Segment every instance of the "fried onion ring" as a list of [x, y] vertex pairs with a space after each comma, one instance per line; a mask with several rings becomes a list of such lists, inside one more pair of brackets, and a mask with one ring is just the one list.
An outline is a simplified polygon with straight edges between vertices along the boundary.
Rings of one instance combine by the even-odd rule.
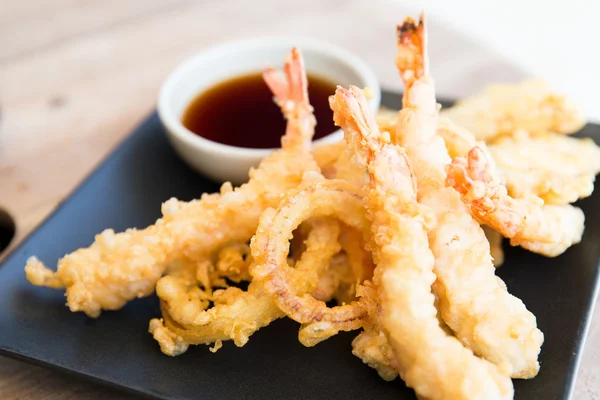
[[263, 213], [256, 233], [251, 242], [251, 249], [256, 266], [250, 271], [254, 279], [262, 282], [265, 290], [274, 300], [281, 310], [291, 318], [302, 324], [308, 324], [302, 330], [310, 329], [319, 333], [318, 340], [307, 340], [307, 336], [301, 334], [299, 338], [305, 346], [312, 346], [342, 330], [347, 331], [358, 329], [363, 325], [361, 319], [366, 313], [365, 305], [358, 301], [330, 308], [322, 301], [316, 299], [309, 294], [301, 294], [295, 288], [292, 278], [293, 269], [286, 265], [285, 260], [289, 247], [289, 239], [292, 233], [303, 221], [316, 216], [335, 216], [347, 225], [362, 232], [368, 229], [362, 198], [359, 192], [345, 181], [335, 180], [328, 181], [323, 179], [293, 191], [280, 205], [279, 210], [269, 209]]

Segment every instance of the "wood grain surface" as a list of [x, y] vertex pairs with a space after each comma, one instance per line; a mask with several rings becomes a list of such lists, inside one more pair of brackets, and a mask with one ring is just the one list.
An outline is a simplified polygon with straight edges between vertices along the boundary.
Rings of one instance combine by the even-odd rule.
[[[228, 40], [256, 35], [297, 34], [325, 40], [341, 45], [361, 56], [374, 68], [384, 88], [401, 90], [401, 84], [393, 65], [395, 25], [408, 13], [417, 13], [394, 1], [328, 0], [309, 0], [286, 2], [259, 0], [190, 1], [186, 0], [21, 0], [0, 2], [0, 207], [8, 211], [17, 221], [17, 234], [13, 246], [37, 225], [155, 106], [158, 88], [168, 73], [182, 60], [205, 47]], [[430, 20], [430, 46], [432, 69], [440, 97], [459, 97], [474, 93], [490, 82], [515, 81], [524, 76], [521, 72], [479, 46], [471, 39]], [[56, 372], [0, 357], [0, 399], [131, 399], [135, 397]], [[586, 346], [575, 391], [575, 399], [600, 399], [600, 317], [598, 307]]]

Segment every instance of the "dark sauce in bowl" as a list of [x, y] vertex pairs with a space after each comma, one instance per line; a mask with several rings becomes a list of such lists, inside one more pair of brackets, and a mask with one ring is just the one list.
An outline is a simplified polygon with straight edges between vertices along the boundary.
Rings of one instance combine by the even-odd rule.
[[[189, 105], [183, 115], [182, 122], [186, 128], [197, 135], [212, 141], [231, 146], [259, 149], [275, 148], [280, 147], [280, 140], [286, 129], [286, 123], [278, 106], [274, 103], [272, 94], [263, 79], [261, 72], [236, 77], [220, 83], [199, 94]], [[336, 86], [334, 83], [316, 75], [308, 74], [309, 99], [317, 121], [314, 140], [324, 137], [338, 129], [333, 122], [333, 114], [329, 106], [328, 97], [334, 94]]]

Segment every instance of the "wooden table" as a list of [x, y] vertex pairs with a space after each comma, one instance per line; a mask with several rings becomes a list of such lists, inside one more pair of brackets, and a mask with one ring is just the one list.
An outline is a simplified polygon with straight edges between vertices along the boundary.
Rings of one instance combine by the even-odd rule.
[[[202, 1], [176, 0], [37, 0], [0, 2], [0, 205], [15, 217], [18, 227], [15, 244], [30, 231], [125, 137], [155, 106], [158, 88], [165, 77], [178, 62], [207, 46], [227, 40], [261, 34], [297, 34], [315, 37], [339, 44], [360, 55], [374, 67], [384, 87], [400, 90], [401, 85], [393, 64], [395, 25], [408, 13], [417, 13], [392, 1], [378, 1], [376, 7], [360, 0], [306, 0], [294, 2], [227, 0]], [[440, 96], [453, 97], [471, 94], [491, 81], [514, 81], [524, 75], [459, 34], [430, 20], [430, 47], [432, 67]], [[5, 399], [130, 399], [134, 397], [52, 371], [0, 357], [0, 398]], [[577, 399], [600, 399], [600, 366], [596, 360], [600, 359], [600, 309], [598, 307], [583, 358], [575, 393]]]

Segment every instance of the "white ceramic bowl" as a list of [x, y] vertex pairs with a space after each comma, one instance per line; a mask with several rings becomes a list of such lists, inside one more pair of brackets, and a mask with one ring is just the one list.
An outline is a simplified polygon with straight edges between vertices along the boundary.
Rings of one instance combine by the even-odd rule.
[[[294, 45], [299, 48], [303, 56], [307, 70], [345, 87], [351, 84], [360, 87], [369, 87], [373, 94], [370, 104], [375, 112], [380, 105], [381, 91], [374, 72], [358, 57], [337, 46], [319, 41], [302, 37], [260, 37], [252, 39], [231, 42], [211, 48], [196, 55], [180, 64], [167, 78], [160, 90], [158, 102], [158, 113], [167, 133], [170, 142], [176, 151], [193, 169], [216, 181], [230, 181], [236, 185], [247, 181], [250, 167], [255, 166], [275, 149], [252, 149], [225, 145], [200, 137], [184, 127], [181, 121], [185, 109], [198, 94], [216, 84], [238, 75], [260, 71], [269, 66], [281, 67], [286, 55]], [[340, 130], [315, 141], [312, 145], [317, 146], [338, 141], [344, 136]]]

